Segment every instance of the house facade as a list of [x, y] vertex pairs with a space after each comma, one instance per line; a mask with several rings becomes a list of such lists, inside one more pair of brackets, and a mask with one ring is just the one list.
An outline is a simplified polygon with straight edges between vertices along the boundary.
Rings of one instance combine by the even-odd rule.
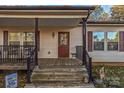
[[[4, 71], [9, 70], [7, 71], [13, 70], [17, 71], [24, 70], [26, 71], [26, 75], [27, 83], [33, 83], [34, 87], [36, 87], [40, 82], [40, 85], [44, 84], [46, 84], [42, 86], [50, 86], [48, 85], [55, 86], [76, 86], [74, 85], [81, 86], [85, 82], [87, 83], [91, 81], [92, 81], [91, 72], [91, 59], [86, 50], [86, 22], [90, 14], [95, 8], [95, 6], [0, 6], [0, 45], [1, 43], [0, 50], [0, 70]], [[77, 60], [76, 55], [77, 55], [76, 50], [76, 46], [81, 46], [81, 47], [78, 54], [81, 59], [82, 60]], [[80, 25], [79, 27], [80, 22], [83, 22], [81, 27]], [[86, 57], [87, 55], [88, 62], [86, 62]], [[80, 74], [78, 73], [80, 70]]]
[[[94, 6], [0, 6], [0, 63], [0, 70], [27, 70], [27, 82], [31, 84], [31, 78], [33, 83], [41, 82], [42, 83], [47, 81], [54, 82], [48, 79], [55, 80], [55, 82], [61, 81], [65, 82], [69, 82], [73, 80], [77, 82], [79, 78], [82, 83], [82, 78], [81, 74], [77, 77], [70, 68], [74, 70], [76, 74], [75, 67], [78, 71], [82, 68], [86, 68], [88, 75], [88, 80], [83, 78], [83, 81], [88, 81], [88, 82], [92, 81], [92, 64], [120, 64], [122, 65], [124, 61], [124, 39], [123, 35], [124, 35], [123, 29], [124, 23], [122, 22], [95, 22], [87, 21], [89, 16], [95, 8]], [[69, 69], [64, 75], [71, 72], [70, 78], [64, 77], [64, 79], [60, 74], [59, 78], [55, 79], [56, 76], [53, 72], [48, 72], [51, 74], [46, 76], [48, 80], [44, 81], [43, 75], [48, 71], [52, 71], [51, 68], [60, 69], [58, 70], [63, 76], [63, 69]], [[43, 72], [41, 68], [45, 68], [46, 72]], [[32, 77], [31, 76], [31, 71], [35, 72]], [[22, 66], [23, 61], [27, 65]], [[30, 67], [34, 61], [33, 68]], [[74, 60], [72, 59], [80, 59], [81, 61]], [[48, 77], [52, 75], [55, 77]], [[37, 73], [37, 67], [39, 72]], [[58, 73], [56, 70], [54, 72]], [[54, 58], [54, 63], [53, 61]], [[14, 60], [14, 65], [13, 63]], [[39, 74], [40, 71], [40, 76]]]

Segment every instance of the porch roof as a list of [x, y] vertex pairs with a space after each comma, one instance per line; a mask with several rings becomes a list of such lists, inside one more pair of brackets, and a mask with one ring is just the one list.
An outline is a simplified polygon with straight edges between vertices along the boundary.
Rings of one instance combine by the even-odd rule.
[[[119, 26], [123, 26], [124, 25], [124, 21], [88, 21], [87, 24], [91, 26], [114, 26], [112, 25]], [[81, 22], [80, 21], [80, 23], [81, 23]]]
[[88, 14], [89, 10], [92, 11], [95, 9], [95, 6], [86, 6], [82, 5], [84, 6], [0, 6], [0, 18], [86, 18]]

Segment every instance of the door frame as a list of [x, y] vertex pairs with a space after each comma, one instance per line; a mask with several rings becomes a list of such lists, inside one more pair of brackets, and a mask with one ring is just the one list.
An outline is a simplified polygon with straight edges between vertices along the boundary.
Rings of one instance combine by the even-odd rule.
[[[58, 32], [58, 58], [69, 58], [70, 56], [70, 32]], [[61, 33], [68, 33], [68, 56], [66, 57], [59, 57], [59, 47], [60, 42], [59, 38], [60, 40], [59, 34]]]

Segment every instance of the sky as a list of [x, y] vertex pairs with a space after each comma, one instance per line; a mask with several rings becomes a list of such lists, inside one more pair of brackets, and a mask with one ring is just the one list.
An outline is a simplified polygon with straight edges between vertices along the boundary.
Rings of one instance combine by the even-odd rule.
[[103, 8], [105, 12], [109, 13], [112, 6], [113, 5], [102, 5]]
[[116, 4], [120, 5], [119, 4], [123, 5], [124, 4], [124, 0], [0, 0], [0, 5], [118, 5]]
[[[83, 3], [85, 2], [81, 0], [0, 0], [0, 5], [82, 5], [87, 3]], [[89, 1], [93, 2], [91, 1], [93, 0], [88, 0], [85, 1], [86, 2], [87, 1], [88, 4]]]

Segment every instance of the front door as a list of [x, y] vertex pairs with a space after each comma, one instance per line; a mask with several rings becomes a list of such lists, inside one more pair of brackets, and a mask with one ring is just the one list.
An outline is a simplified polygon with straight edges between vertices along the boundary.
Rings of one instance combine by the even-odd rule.
[[64, 58], [65, 57], [69, 57], [69, 32], [59, 32], [58, 35], [58, 57]]

